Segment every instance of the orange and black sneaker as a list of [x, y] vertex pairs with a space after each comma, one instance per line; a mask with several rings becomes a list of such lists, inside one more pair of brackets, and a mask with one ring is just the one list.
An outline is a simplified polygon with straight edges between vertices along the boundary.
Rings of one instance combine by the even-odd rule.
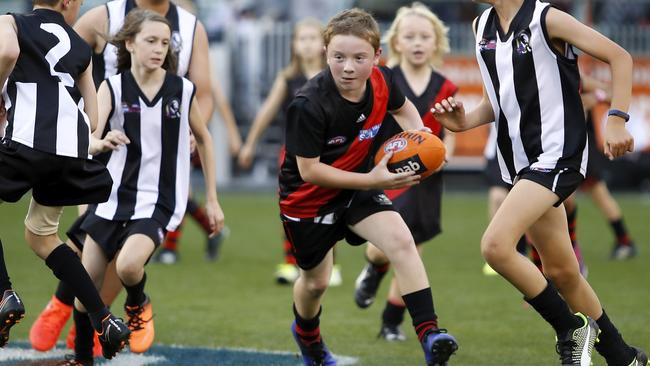
[[85, 361], [80, 361], [76, 360], [74, 355], [66, 355], [64, 360], [56, 364], [58, 366], [93, 366], [94, 362], [93, 360]]
[[153, 342], [155, 334], [153, 318], [152, 304], [149, 297], [147, 296], [143, 304], [138, 306], [125, 306], [125, 311], [127, 315], [127, 319], [128, 326], [131, 331], [130, 341], [129, 342], [131, 351], [135, 353], [144, 353], [150, 348]]
[[9, 332], [11, 327], [19, 322], [23, 319], [25, 312], [24, 305], [16, 292], [12, 290], [6, 290], [3, 294], [0, 304], [0, 348], [5, 346], [9, 339]]
[[[73, 323], [69, 330], [68, 334], [66, 338], [66, 344], [67, 348], [73, 350], [75, 349], [76, 327]], [[93, 351], [93, 356], [98, 357], [102, 356], [102, 347], [99, 341], [97, 332], [94, 332]]]
[[73, 306], [62, 303], [56, 296], [52, 296], [45, 308], [40, 314], [30, 329], [29, 338], [32, 348], [38, 351], [44, 352], [48, 351], [54, 347], [63, 328], [72, 314]]
[[104, 318], [101, 323], [102, 328], [101, 332], [98, 332], [98, 338], [102, 348], [102, 356], [107, 359], [112, 359], [118, 352], [122, 350], [129, 340], [129, 336], [131, 332], [124, 322], [120, 319], [111, 314], [110, 314]]

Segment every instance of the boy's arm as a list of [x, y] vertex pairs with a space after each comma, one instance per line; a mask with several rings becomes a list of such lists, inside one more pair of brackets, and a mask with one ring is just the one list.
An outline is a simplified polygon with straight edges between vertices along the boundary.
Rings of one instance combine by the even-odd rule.
[[107, 30], [108, 26], [107, 22], [108, 18], [106, 6], [98, 6], [91, 9], [81, 16], [75, 24], [73, 28], [95, 52], [100, 52], [104, 45], [105, 42], [102, 38], [100, 41], [101, 34], [108, 33]]
[[[547, 12], [546, 22], [549, 35], [552, 40], [560, 40], [575, 46], [584, 52], [610, 65], [612, 76], [612, 87], [611, 108], [626, 112], [629, 108], [631, 97], [633, 60], [626, 50], [593, 29], [581, 23], [570, 15], [553, 8]], [[605, 154], [611, 159], [624, 155], [628, 151], [633, 151], [633, 138], [625, 128], [625, 122], [622, 118], [615, 116], [608, 116], [605, 134]]]
[[7, 81], [15, 65], [20, 53], [20, 48], [17, 35], [17, 29], [12, 15], [2, 15], [0, 18], [0, 43], [0, 89], [2, 89]]
[[253, 160], [258, 140], [277, 114], [287, 93], [287, 82], [283, 75], [279, 74], [275, 80], [268, 96], [257, 113], [250, 130], [247, 136], [246, 141], [239, 153], [238, 162], [239, 166], [243, 168], [249, 168]]
[[392, 154], [392, 152], [384, 156], [379, 164], [378, 164], [368, 173], [359, 173], [342, 170], [320, 162], [320, 157], [311, 158], [307, 158], [296, 156], [297, 163], [300, 174], [303, 181], [322, 187], [331, 188], [359, 190], [378, 189], [396, 189], [414, 185], [419, 183], [420, 175], [414, 175], [414, 172], [394, 173], [389, 172], [387, 168], [387, 163]]
[[398, 109], [394, 111], [389, 111], [395, 119], [399, 125], [404, 131], [411, 130], [420, 130], [424, 129], [424, 125], [418, 111], [414, 105], [410, 100], [406, 99], [404, 104]]
[[211, 231], [210, 235], [211, 237], [220, 232], [224, 224], [224, 215], [217, 199], [216, 175], [214, 155], [212, 139], [209, 131], [200, 111], [200, 106], [196, 97], [193, 97], [189, 118], [191, 131], [195, 138], [204, 176], [206, 191], [206, 211], [210, 224]]
[[192, 49], [191, 60], [188, 71], [188, 77], [194, 84], [196, 88], [196, 99], [200, 105], [201, 113], [207, 123], [210, 119], [212, 115], [214, 107], [212, 92], [210, 66], [207, 34], [201, 22], [197, 20], [194, 39]]
[[92, 62], [89, 62], [89, 64], [85, 71], [81, 74], [79, 80], [77, 80], [78, 87], [84, 102], [84, 110], [89, 119], [91, 129], [91, 133], [95, 131], [97, 127], [98, 110], [97, 95], [92, 75]]

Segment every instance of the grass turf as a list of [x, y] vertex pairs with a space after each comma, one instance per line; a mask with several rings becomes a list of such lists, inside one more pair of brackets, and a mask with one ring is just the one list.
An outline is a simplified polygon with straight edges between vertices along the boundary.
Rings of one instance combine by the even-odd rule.
[[[290, 287], [276, 285], [273, 280], [274, 266], [281, 261], [280, 233], [276, 199], [274, 194], [224, 194], [220, 197], [232, 235], [224, 243], [218, 263], [209, 263], [203, 260], [205, 240], [197, 226], [188, 219], [180, 245], [181, 261], [175, 266], [149, 264], [147, 290], [154, 304], [157, 343], [215, 347], [238, 347], [293, 351], [295, 347], [289, 329], [292, 318]], [[481, 274], [482, 261], [478, 247], [483, 230], [487, 224], [485, 194], [446, 194], [443, 204], [443, 234], [426, 245], [424, 259], [428, 270], [440, 323], [459, 339], [460, 349], [452, 363], [458, 365], [558, 365], [552, 330], [531, 309], [526, 307], [519, 293], [500, 277], [486, 277]], [[647, 281], [647, 244], [650, 234], [647, 218], [650, 208], [650, 197], [637, 195], [618, 196], [630, 230], [641, 250], [640, 258], [625, 262], [612, 262], [607, 259], [613, 239], [610, 228], [594, 206], [586, 197], [579, 197], [578, 234], [589, 269], [589, 279], [611, 317], [629, 343], [650, 351], [650, 314], [646, 305], [650, 302], [650, 287]], [[363, 265], [363, 248], [339, 244], [336, 261], [342, 266], [344, 286], [329, 289], [326, 293], [321, 328], [327, 344], [335, 353], [358, 357], [361, 365], [423, 365], [423, 359], [408, 317], [404, 329], [409, 339], [402, 343], [386, 343], [376, 339], [388, 281], [382, 287], [376, 304], [366, 310], [357, 309], [352, 298], [354, 280]], [[48, 269], [24, 244], [22, 224], [28, 201], [24, 200], [17, 204], [0, 205], [0, 235], [4, 244], [5, 257], [13, 283], [26, 304], [27, 314], [24, 322], [12, 329], [12, 339], [27, 339], [29, 327], [53, 292], [56, 282]], [[61, 229], [67, 228], [74, 218], [75, 209], [67, 209], [62, 220]], [[595, 355], [594, 366], [605, 365], [604, 359]], [[120, 309], [124, 299], [120, 297], [113, 309]]]

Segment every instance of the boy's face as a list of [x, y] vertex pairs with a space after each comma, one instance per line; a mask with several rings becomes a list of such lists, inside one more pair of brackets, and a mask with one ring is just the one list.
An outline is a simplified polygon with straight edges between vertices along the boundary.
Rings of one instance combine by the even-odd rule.
[[62, 14], [66, 23], [71, 26], [75, 23], [79, 13], [80, 8], [83, 4], [83, 0], [63, 0], [63, 7]]
[[327, 49], [327, 63], [329, 66], [335, 82], [339, 90], [344, 93], [364, 90], [366, 82], [370, 76], [374, 65], [378, 64], [380, 50], [375, 51], [372, 45], [367, 41], [361, 38], [351, 35], [336, 35], [331, 39]]

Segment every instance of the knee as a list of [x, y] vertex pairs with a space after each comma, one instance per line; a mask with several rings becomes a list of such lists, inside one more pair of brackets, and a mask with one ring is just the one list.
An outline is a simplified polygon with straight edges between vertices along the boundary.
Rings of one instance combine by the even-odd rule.
[[313, 298], [320, 298], [324, 294], [328, 287], [329, 283], [329, 278], [313, 278], [304, 281], [304, 287], [309, 296]]
[[413, 237], [408, 230], [404, 232], [397, 233], [390, 239], [393, 245], [389, 246], [389, 249], [386, 254], [391, 258], [391, 262], [397, 261], [402, 258], [407, 258], [414, 255], [416, 256], [418, 255]]
[[481, 253], [484, 259], [494, 268], [494, 265], [498, 264], [508, 257], [509, 253], [510, 254], [503, 242], [497, 236], [487, 233], [485, 233], [482, 238], [481, 243]]
[[142, 266], [140, 266], [135, 263], [131, 261], [126, 260], [118, 261], [116, 264], [116, 271], [118, 276], [122, 282], [129, 283], [137, 282], [141, 277], [144, 270]]
[[580, 274], [578, 265], [554, 266], [544, 266], [544, 272], [547, 278], [560, 290], [574, 286], [580, 279]]

